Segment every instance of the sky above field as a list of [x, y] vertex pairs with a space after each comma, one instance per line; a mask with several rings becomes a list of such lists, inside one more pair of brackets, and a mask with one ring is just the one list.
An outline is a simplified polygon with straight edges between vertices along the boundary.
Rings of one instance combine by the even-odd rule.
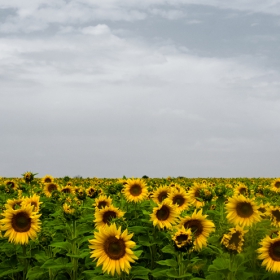
[[268, 0], [229, 1], [219, 0], [144, 0], [140, 1], [124, 0], [24, 0], [0, 0], [0, 131], [0, 177], [19, 177], [26, 171], [38, 172], [37, 178], [49, 174], [58, 177], [68, 176], [99, 177], [141, 177], [145, 175], [152, 177], [182, 176], [189, 177], [280, 177], [280, 1]]

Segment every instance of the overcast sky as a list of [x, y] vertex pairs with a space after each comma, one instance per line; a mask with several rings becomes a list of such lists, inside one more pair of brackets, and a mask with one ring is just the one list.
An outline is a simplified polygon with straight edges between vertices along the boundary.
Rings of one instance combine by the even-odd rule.
[[236, 0], [232, 1], [216, 0], [105, 0], [0, 0], [0, 177], [19, 177], [26, 171], [38, 172], [37, 178], [49, 174], [58, 177], [80, 175], [84, 177], [141, 177], [145, 175], [152, 177], [182, 176], [191, 177], [280, 177], [280, 0]]

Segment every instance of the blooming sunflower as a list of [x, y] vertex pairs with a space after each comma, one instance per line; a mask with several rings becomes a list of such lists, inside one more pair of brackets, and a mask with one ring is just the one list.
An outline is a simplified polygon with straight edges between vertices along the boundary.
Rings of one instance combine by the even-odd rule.
[[54, 177], [50, 175], [45, 175], [41, 180], [41, 181], [43, 184], [52, 183], [54, 182]]
[[95, 198], [98, 194], [97, 189], [95, 187], [91, 186], [87, 188], [86, 191], [87, 196], [92, 197], [90, 198]]
[[241, 253], [244, 240], [244, 236], [248, 231], [249, 230], [245, 230], [241, 227], [237, 225], [235, 228], [233, 228], [229, 229], [229, 233], [223, 235], [221, 242], [225, 247], [233, 251], [238, 251], [236, 252]]
[[172, 239], [174, 242], [176, 247], [179, 248], [188, 247], [192, 246], [192, 233], [190, 228], [186, 230], [183, 225], [180, 230], [179, 228], [172, 237]]
[[62, 187], [60, 190], [61, 193], [68, 194], [73, 194], [74, 196], [75, 192], [75, 188], [72, 186], [67, 185], [67, 186]]
[[22, 206], [30, 204], [30, 205], [34, 207], [33, 210], [33, 211], [38, 212], [40, 208], [40, 204], [42, 204], [42, 202], [40, 202], [40, 196], [39, 196], [35, 194], [32, 197], [28, 198], [28, 197], [23, 199], [21, 206], [22, 204]]
[[257, 205], [256, 205], [252, 199], [246, 198], [242, 195], [232, 197], [228, 199], [228, 203], [226, 204], [227, 218], [230, 222], [236, 225], [238, 224], [242, 226], [251, 226], [252, 224], [261, 220], [260, 214], [259, 214]]
[[274, 238], [272, 239], [271, 237], [267, 236], [259, 243], [262, 247], [256, 250], [260, 255], [259, 254], [258, 259], [263, 260], [262, 262], [262, 266], [266, 266], [266, 270], [273, 272], [280, 273], [280, 237]]
[[151, 218], [150, 221], [152, 221], [154, 226], [158, 226], [160, 228], [166, 228], [171, 229], [173, 224], [175, 224], [177, 221], [178, 212], [177, 207], [175, 207], [169, 202], [164, 201], [158, 206], [153, 208], [153, 212], [154, 213], [150, 214]]
[[188, 197], [186, 191], [182, 189], [178, 190], [174, 190], [170, 193], [169, 194], [167, 200], [171, 202], [174, 206], [177, 206], [178, 211], [181, 212], [186, 209], [188, 208]]
[[188, 195], [188, 199], [189, 203], [193, 205], [197, 208], [199, 208], [203, 207], [205, 203], [204, 204], [203, 197], [202, 199], [200, 192], [207, 186], [204, 184], [200, 184], [195, 182], [194, 184], [195, 185], [191, 187], [187, 194]]
[[122, 191], [127, 201], [137, 203], [142, 201], [146, 198], [148, 194], [148, 190], [146, 184], [143, 180], [139, 179], [127, 179], [126, 182]]
[[97, 261], [97, 266], [100, 266], [102, 263], [102, 271], [114, 276], [115, 272], [120, 275], [122, 270], [123, 272], [124, 270], [128, 275], [131, 268], [130, 263], [134, 263], [138, 258], [131, 249], [136, 246], [135, 242], [131, 241], [133, 234], [128, 234], [127, 228], [125, 231], [121, 232], [121, 227], [117, 228], [115, 224], [109, 225], [111, 226], [106, 225], [105, 227], [99, 229], [99, 231], [94, 233], [94, 239], [89, 240], [89, 248], [92, 249], [91, 255], [90, 257]]
[[162, 203], [164, 199], [165, 200], [168, 196], [168, 194], [169, 194], [171, 190], [170, 191], [170, 187], [166, 186], [161, 186], [157, 188], [153, 193], [151, 197], [154, 201], [158, 204]]
[[272, 220], [272, 225], [277, 226], [275, 227], [280, 227], [280, 207], [278, 206], [270, 206], [266, 213], [267, 213], [267, 214], [270, 218], [271, 222]]
[[110, 206], [106, 206], [103, 208], [95, 212], [95, 219], [94, 221], [97, 228], [103, 227], [110, 224], [111, 219], [117, 218], [121, 218], [126, 213], [111, 205]]
[[40, 224], [39, 217], [42, 215], [33, 211], [33, 206], [27, 205], [19, 209], [15, 210], [11, 208], [6, 210], [1, 214], [5, 217], [1, 221], [2, 229], [6, 231], [4, 237], [9, 237], [8, 241], [17, 244], [28, 244], [29, 238], [34, 239], [37, 237], [37, 233], [40, 229]]
[[234, 196], [240, 195], [247, 196], [249, 195], [249, 191], [247, 186], [244, 184], [239, 182], [239, 184], [238, 182], [234, 189]]
[[280, 191], [280, 178], [278, 178], [274, 179], [271, 183], [271, 187], [270, 190], [274, 192], [279, 193]]
[[194, 236], [194, 250], [198, 251], [202, 249], [203, 246], [207, 246], [207, 239], [209, 236], [211, 232], [215, 231], [215, 226], [213, 222], [209, 220], [206, 219], [208, 215], [202, 215], [202, 209], [197, 212], [196, 213], [196, 209], [193, 214], [190, 216], [185, 217], [180, 220], [179, 226], [183, 226], [187, 229], [190, 228], [192, 233]]
[[5, 180], [5, 184], [8, 189], [11, 188], [9, 189], [16, 190], [18, 187], [17, 183], [15, 183], [15, 182], [11, 180], [7, 180], [6, 182]]
[[45, 197], [51, 197], [53, 191], [57, 191], [59, 188], [59, 186], [55, 183], [48, 183], [44, 185], [44, 190], [43, 190], [45, 195], [47, 196]]
[[63, 209], [64, 213], [69, 214], [73, 214], [75, 212], [75, 208], [74, 208], [70, 205], [66, 203], [63, 204]]
[[19, 199], [8, 199], [6, 205], [5, 203], [5, 208], [7, 209], [11, 209], [10, 208], [14, 210], [21, 208], [21, 203], [22, 205], [23, 199], [21, 198]]
[[99, 197], [95, 199], [95, 204], [94, 202], [93, 206], [98, 208], [99, 209], [104, 208], [106, 206], [110, 206], [112, 204], [112, 200], [111, 198], [104, 195], [103, 195], [99, 196]]

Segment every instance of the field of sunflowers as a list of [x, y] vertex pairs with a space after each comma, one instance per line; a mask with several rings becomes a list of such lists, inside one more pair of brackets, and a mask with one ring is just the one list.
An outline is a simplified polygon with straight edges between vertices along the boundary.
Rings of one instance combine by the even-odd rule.
[[201, 279], [216, 280], [251, 280], [280, 279], [280, 178], [187, 178], [183, 177], [151, 178], [144, 176], [140, 178], [91, 178], [71, 177], [57, 178], [49, 175], [39, 178], [36, 173], [26, 172], [19, 178], [10, 178], [0, 177], [1, 196], [0, 239], [0, 279], [33, 279], [70, 280], [144, 279], [149, 280], [174, 279], [197, 280]]

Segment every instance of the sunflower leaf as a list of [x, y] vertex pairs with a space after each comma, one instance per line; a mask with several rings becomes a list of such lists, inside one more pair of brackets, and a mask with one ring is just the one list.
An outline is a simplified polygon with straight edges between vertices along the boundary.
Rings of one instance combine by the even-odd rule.
[[174, 259], [168, 259], [166, 260], [161, 260], [156, 262], [161, 265], [165, 265], [170, 267], [174, 267], [178, 266], [177, 260], [176, 262]]

